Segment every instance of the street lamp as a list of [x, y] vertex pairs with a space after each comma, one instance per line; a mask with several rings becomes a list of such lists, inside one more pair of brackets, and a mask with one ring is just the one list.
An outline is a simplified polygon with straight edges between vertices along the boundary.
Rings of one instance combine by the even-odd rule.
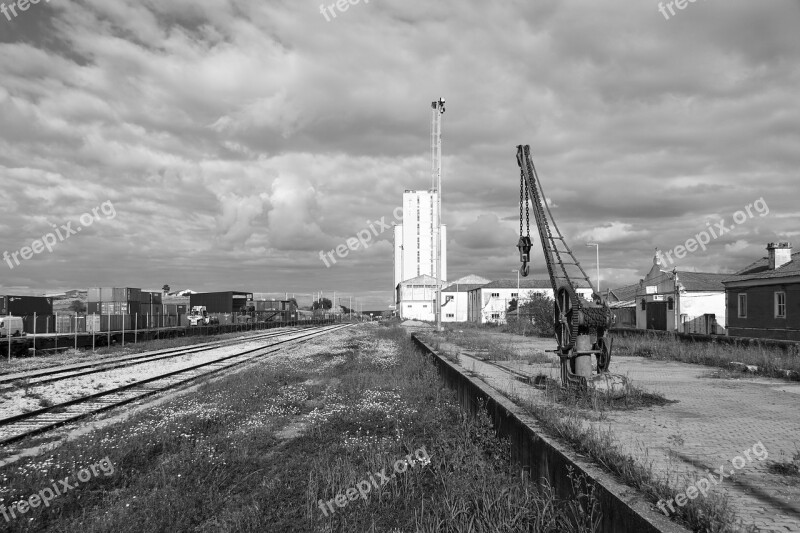
[[599, 243], [586, 242], [586, 246], [589, 247], [595, 246], [596, 250], [596, 259], [597, 281], [597, 294], [600, 299], [600, 278], [599, 255]]
[[519, 269], [516, 269], [511, 271], [512, 273], [515, 272], [517, 273], [517, 306], [516, 304], [517, 310], [516, 308], [517, 314], [517, 319], [519, 322], [520, 312], [520, 273]]

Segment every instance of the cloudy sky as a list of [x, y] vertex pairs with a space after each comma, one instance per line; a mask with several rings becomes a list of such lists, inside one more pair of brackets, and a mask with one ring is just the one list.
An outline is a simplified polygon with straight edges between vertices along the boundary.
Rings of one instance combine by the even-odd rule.
[[[769, 241], [799, 239], [800, 117], [800, 1], [702, 0], [661, 14], [658, 2], [546, 0], [506, 2], [362, 0], [344, 11], [307, 0], [77, 0], [43, 1], [24, 10], [6, 0], [7, 15], [0, 15], [0, 248], [11, 255], [0, 264], [0, 292], [32, 293], [104, 285], [302, 293], [318, 291], [357, 296], [366, 308], [385, 308], [392, 302], [392, 231], [385, 231], [369, 249], [355, 251], [329, 268], [318, 257], [382, 217], [389, 223], [405, 189], [426, 189], [430, 182], [430, 101], [445, 96], [443, 218], [448, 227], [449, 278], [475, 273], [496, 280], [518, 267], [518, 179], [514, 146], [529, 143], [555, 219], [581, 260], [593, 270], [595, 249], [583, 245], [588, 239], [599, 242], [604, 287], [636, 282], [650, 268], [654, 249], [669, 250], [723, 219], [727, 232], [675, 264], [680, 268], [716, 272], [733, 271], [764, 255]], [[23, 250], [56, 229], [62, 234], [50, 249]], [[733, 214], [751, 204], [751, 215], [734, 224]], [[536, 248], [534, 274], [544, 276], [540, 250]]]

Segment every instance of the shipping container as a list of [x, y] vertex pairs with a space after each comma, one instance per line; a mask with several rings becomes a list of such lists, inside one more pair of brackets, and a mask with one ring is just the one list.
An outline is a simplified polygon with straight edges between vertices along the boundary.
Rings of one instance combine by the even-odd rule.
[[35, 324], [34, 323], [34, 318], [32, 315], [23, 317], [24, 327], [24, 331], [29, 334], [34, 334], [32, 333], [41, 334], [52, 333], [56, 330], [55, 323], [55, 316], [51, 315], [38, 315], [37, 313]]
[[165, 314], [175, 316], [183, 315], [187, 314], [187, 305], [181, 304], [164, 304]]
[[0, 314], [18, 316], [22, 317], [36, 313], [38, 315], [53, 315], [53, 298], [30, 296], [14, 296], [8, 295], [6, 296], [0, 296]]
[[[99, 313], [104, 315], [108, 314], [112, 315], [135, 314], [139, 313], [142, 304], [138, 301], [132, 301], [128, 302], [100, 302]], [[98, 312], [95, 310], [89, 309], [90, 312]]]
[[76, 333], [74, 332], [82, 333], [86, 331], [86, 317], [80, 316], [77, 317], [73, 315], [58, 315], [55, 320], [56, 330], [57, 333]]
[[102, 330], [101, 326], [102, 322], [102, 317], [99, 315], [91, 315], [86, 317], [86, 331], [90, 333], [103, 331]]
[[89, 290], [89, 301], [112, 302], [135, 302], [139, 303], [142, 297], [141, 289], [137, 288], [123, 287], [102, 287], [100, 288], [94, 288]]

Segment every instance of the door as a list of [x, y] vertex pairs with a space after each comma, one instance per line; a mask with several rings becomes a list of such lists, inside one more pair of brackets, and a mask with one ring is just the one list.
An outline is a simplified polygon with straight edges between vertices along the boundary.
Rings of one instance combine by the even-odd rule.
[[651, 329], [663, 331], [667, 330], [667, 302], [648, 302], [646, 305], [647, 329]]

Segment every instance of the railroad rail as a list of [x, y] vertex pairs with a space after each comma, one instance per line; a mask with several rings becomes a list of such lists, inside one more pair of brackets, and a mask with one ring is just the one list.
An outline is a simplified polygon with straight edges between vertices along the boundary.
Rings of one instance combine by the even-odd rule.
[[277, 346], [297, 341], [297, 345], [314, 337], [349, 327], [350, 323], [322, 326], [299, 332], [297, 334], [273, 343], [170, 372], [111, 389], [0, 420], [0, 446], [5, 446], [24, 439], [120, 406], [172, 389], [182, 386], [198, 379], [226, 371], [267, 355], [279, 352], [282, 348]]
[[28, 372], [0, 375], [0, 386], [23, 382], [26, 386], [39, 385], [52, 382], [125, 367], [155, 361], [203, 352], [229, 345], [271, 338], [287, 334], [287, 332], [299, 330], [281, 330], [244, 337], [215, 341], [187, 346], [135, 354], [123, 357], [108, 357], [87, 362], [69, 365], [49, 367]]

